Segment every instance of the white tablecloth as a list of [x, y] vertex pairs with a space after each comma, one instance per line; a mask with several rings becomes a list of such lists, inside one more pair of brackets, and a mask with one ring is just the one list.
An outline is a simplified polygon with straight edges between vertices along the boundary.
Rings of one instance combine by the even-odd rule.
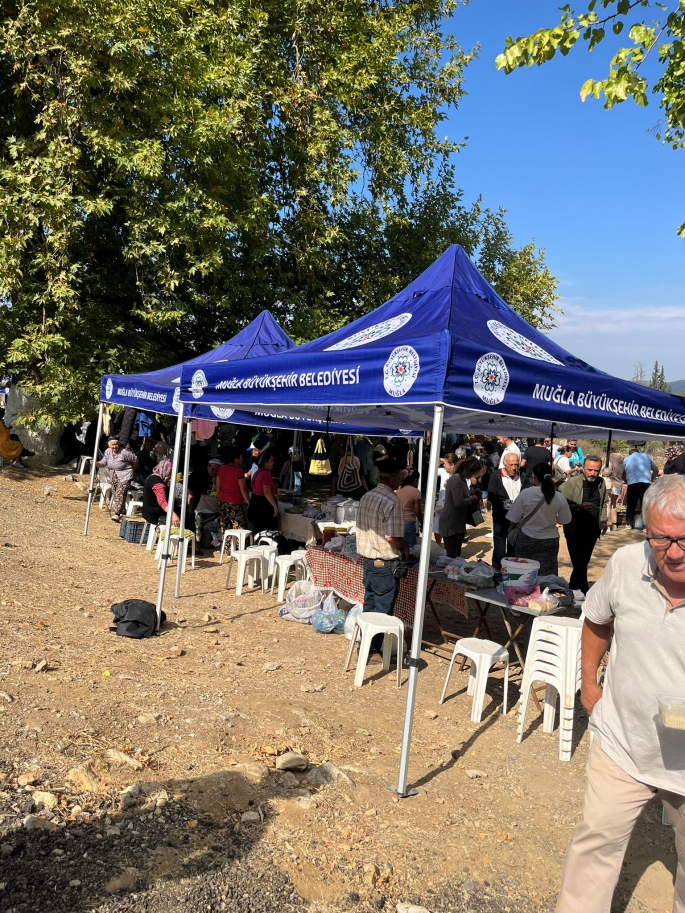
[[316, 535], [318, 530], [314, 521], [310, 518], [304, 517], [300, 514], [296, 514], [284, 512], [279, 514], [279, 530], [289, 539], [303, 543], [308, 546], [312, 546], [316, 544]]

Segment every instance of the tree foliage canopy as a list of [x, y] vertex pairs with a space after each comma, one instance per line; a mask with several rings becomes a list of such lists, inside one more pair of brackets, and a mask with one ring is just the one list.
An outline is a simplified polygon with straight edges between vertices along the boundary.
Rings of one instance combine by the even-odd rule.
[[[508, 37], [504, 51], [496, 59], [496, 66], [509, 74], [518, 67], [544, 64], [556, 56], [557, 50], [566, 57], [579, 40], [585, 41], [590, 52], [610, 35], [627, 35], [630, 43], [618, 49], [609, 62], [608, 75], [602, 79], [588, 79], [579, 91], [582, 101], [591, 95], [598, 99], [603, 96], [605, 109], [631, 98], [640, 106], [647, 106], [649, 93], [656, 95], [665, 118], [655, 128], [656, 137], [676, 149], [685, 147], [685, 0], [673, 0], [666, 4], [652, 0], [590, 0], [586, 7], [578, 12], [567, 5], [560, 8], [561, 16], [559, 23], [552, 28], [541, 28], [532, 35], [515, 39]], [[643, 65], [651, 54], [658, 59], [659, 75], [651, 84]], [[685, 223], [677, 231], [685, 237]]]
[[89, 411], [97, 400], [100, 373], [148, 370], [200, 353], [227, 338], [266, 306], [298, 341], [334, 328], [385, 301], [454, 241], [478, 258], [489, 280], [535, 324], [551, 325], [556, 284], [533, 243], [516, 250], [502, 213], [463, 203], [451, 159], [460, 146], [439, 137], [440, 124], [461, 99], [468, 56], [442, 28], [457, 0], [191, 0], [0, 0], [0, 361], [43, 405], [32, 418], [65, 422]]

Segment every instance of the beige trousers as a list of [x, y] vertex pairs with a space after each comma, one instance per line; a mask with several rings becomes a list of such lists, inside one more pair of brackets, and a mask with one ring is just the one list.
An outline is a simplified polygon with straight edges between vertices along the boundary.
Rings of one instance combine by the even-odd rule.
[[673, 913], [685, 913], [685, 797], [647, 786], [634, 779], [619, 768], [603, 751], [595, 738], [590, 750], [587, 767], [587, 782], [582, 820], [574, 831], [565, 859], [560, 893], [555, 913], [610, 913], [612, 897], [621, 869], [624, 856], [634, 825], [649, 800], [656, 794], [661, 798], [670, 821], [674, 828], [678, 863], [675, 882]]

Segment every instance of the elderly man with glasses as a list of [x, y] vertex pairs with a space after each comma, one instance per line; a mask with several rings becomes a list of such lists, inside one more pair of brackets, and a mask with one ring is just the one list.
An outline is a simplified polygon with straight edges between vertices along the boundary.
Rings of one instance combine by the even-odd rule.
[[[582, 634], [582, 673], [581, 700], [590, 717], [590, 726], [595, 736], [590, 748], [583, 818], [574, 833], [566, 857], [556, 913], [608, 913], [628, 842], [637, 819], [652, 796], [659, 795], [674, 830], [678, 860], [672, 913], [685, 913], [685, 728], [667, 728], [659, 718], [659, 694], [685, 695], [685, 476], [672, 474], [655, 482], [644, 495], [643, 508], [646, 519], [646, 540], [617, 550], [607, 564], [602, 578], [590, 589], [585, 604], [585, 621]], [[613, 640], [604, 688], [597, 684], [597, 671], [613, 634]]]
[[514, 452], [504, 454], [499, 469], [491, 473], [487, 487], [488, 499], [492, 506], [493, 524], [493, 547], [492, 566], [497, 570], [501, 570], [501, 561], [508, 552], [507, 534], [509, 530], [509, 522], [506, 515], [521, 491], [530, 485], [530, 481], [519, 472], [520, 459]]

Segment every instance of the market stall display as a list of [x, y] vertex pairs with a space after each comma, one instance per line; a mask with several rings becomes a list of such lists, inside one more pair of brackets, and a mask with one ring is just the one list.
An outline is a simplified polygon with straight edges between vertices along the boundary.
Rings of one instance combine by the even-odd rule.
[[[311, 578], [318, 586], [333, 589], [336, 594], [353, 603], [364, 603], [363, 567], [360, 560], [316, 546], [307, 550], [307, 563]], [[441, 570], [437, 569], [430, 573], [429, 590], [429, 605], [445, 644], [462, 636], [450, 631], [437, 612], [435, 602], [449, 606], [453, 611], [465, 617], [469, 618], [469, 608], [466, 601], [467, 585], [447, 578]], [[404, 624], [406, 628], [413, 628], [418, 580], [417, 567], [410, 569], [408, 575], [401, 582], [394, 613]], [[424, 641], [426, 645], [435, 646], [429, 641]]]

